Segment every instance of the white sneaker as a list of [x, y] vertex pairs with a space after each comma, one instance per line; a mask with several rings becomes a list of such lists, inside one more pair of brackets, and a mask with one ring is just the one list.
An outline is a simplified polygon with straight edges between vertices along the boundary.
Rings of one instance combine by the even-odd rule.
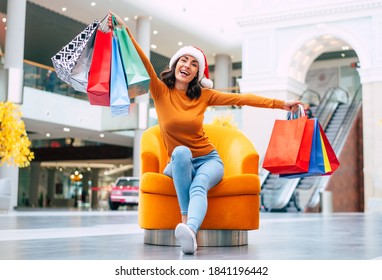
[[175, 230], [175, 236], [177, 240], [181, 247], [182, 252], [185, 254], [194, 254], [197, 248], [196, 234], [185, 224], [181, 223], [179, 224], [178, 224]]

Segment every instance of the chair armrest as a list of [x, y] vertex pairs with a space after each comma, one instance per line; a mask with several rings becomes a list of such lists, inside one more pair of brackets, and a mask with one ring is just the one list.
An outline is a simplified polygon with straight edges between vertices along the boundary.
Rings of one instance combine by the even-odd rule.
[[245, 174], [257, 174], [258, 176], [259, 170], [259, 156], [256, 152], [256, 154], [251, 154], [244, 158], [242, 164], [242, 173]]
[[154, 172], [158, 173], [162, 172], [164, 167], [166, 163], [166, 155], [164, 145], [162, 140], [160, 137], [159, 126], [155, 126], [148, 129], [142, 134], [140, 150], [141, 164], [141, 174], [144, 174], [146, 172]]
[[142, 152], [141, 155], [141, 173], [143, 174], [147, 172], [152, 172], [159, 173], [160, 166], [159, 165], [159, 160], [157, 154], [156, 154], [152, 152]]

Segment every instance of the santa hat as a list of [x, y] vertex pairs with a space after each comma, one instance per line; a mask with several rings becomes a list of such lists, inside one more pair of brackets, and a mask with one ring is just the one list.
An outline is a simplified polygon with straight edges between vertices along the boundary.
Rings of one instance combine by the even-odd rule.
[[181, 57], [185, 55], [190, 55], [194, 57], [195, 57], [198, 62], [199, 66], [198, 80], [204, 88], [211, 88], [213, 87], [213, 83], [209, 78], [208, 64], [207, 63], [206, 57], [201, 49], [198, 48], [193, 46], [185, 46], [180, 49], [174, 54], [170, 60], [169, 67], [171, 68], [177, 60]]

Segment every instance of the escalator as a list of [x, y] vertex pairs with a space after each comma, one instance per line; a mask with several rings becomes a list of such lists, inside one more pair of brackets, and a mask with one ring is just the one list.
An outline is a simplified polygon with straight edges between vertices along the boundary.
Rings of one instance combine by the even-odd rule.
[[[261, 210], [271, 212], [297, 212], [302, 210], [307, 207], [311, 207], [319, 202], [319, 192], [325, 188], [329, 176], [319, 176], [291, 179], [279, 178], [279, 176], [271, 173], [264, 169], [260, 171], [261, 185]], [[328, 90], [324, 97], [316, 108], [314, 113], [322, 126], [335, 152], [338, 155], [346, 139], [347, 133], [361, 105], [361, 89], [357, 90], [356, 94], [349, 100], [348, 94], [343, 90], [339, 88], [333, 88]]]

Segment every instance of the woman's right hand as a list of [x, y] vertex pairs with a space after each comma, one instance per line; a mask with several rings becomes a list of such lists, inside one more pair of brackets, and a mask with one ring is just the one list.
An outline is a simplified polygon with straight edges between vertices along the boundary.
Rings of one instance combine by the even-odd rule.
[[114, 16], [116, 20], [118, 25], [116, 25], [120, 28], [124, 27], [125, 25], [123, 20], [117, 15], [111, 11], [109, 11], [108, 20], [108, 25], [110, 29], [114, 29], [113, 28], [112, 16]]

